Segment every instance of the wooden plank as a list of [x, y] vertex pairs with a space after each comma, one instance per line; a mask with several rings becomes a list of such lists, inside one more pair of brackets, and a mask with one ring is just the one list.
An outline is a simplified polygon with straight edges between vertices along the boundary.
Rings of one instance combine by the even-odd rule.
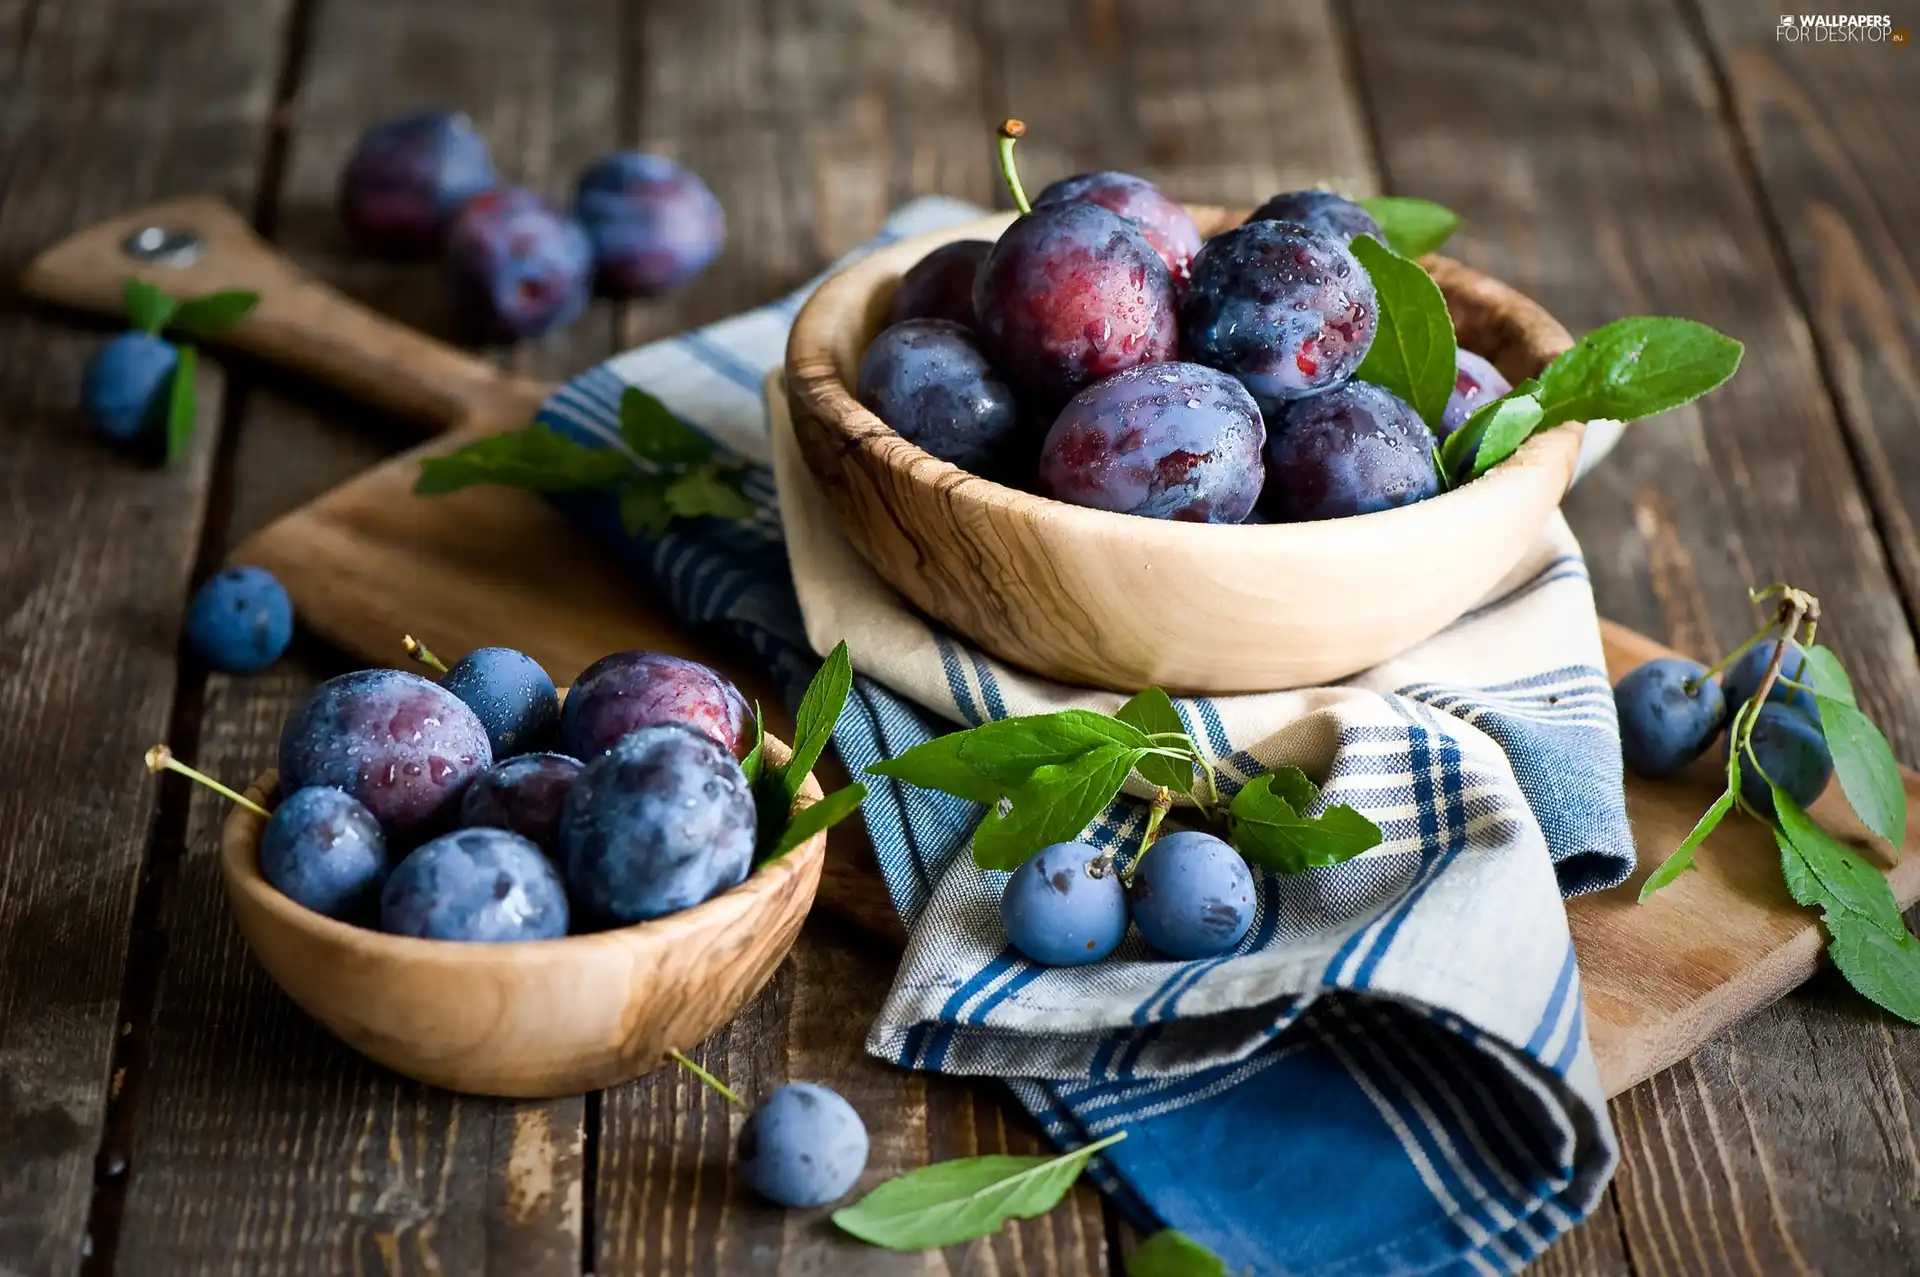
[[[197, 793], [168, 921], [175, 949], [163, 979], [150, 1073], [143, 1079], [120, 1254], [139, 1257], [142, 1273], [439, 1271], [544, 1276], [579, 1272], [583, 1246], [587, 1099], [511, 1104], [448, 1094], [390, 1075], [337, 1043], [270, 985], [230, 921], [213, 856], [222, 800]], [[325, 5], [309, 41], [297, 131], [276, 208], [280, 244], [309, 270], [419, 321], [445, 326], [434, 268], [368, 261], [348, 251], [331, 219], [333, 184], [348, 147], [368, 123], [427, 98], [469, 110], [493, 143], [502, 171], [563, 194], [574, 170], [616, 142], [606, 97], [620, 77], [619, 5], [586, 2], [537, 10], [514, 4], [393, 7], [375, 3]], [[244, 402], [224, 537], [229, 544], [369, 465], [402, 441], [405, 433], [298, 385], [257, 387]], [[209, 679], [201, 759], [214, 773], [243, 780], [272, 762], [282, 719], [319, 678], [345, 667], [344, 656], [308, 639], [267, 676]], [[520, 370], [553, 378], [611, 353], [612, 310], [602, 302], [571, 331], [499, 355]]]
[[[0, 472], [0, 742], [11, 775], [0, 797], [0, 1166], [0, 1271], [32, 1273], [72, 1272], [82, 1256], [94, 1160], [109, 1090], [109, 1070], [137, 879], [154, 821], [154, 790], [134, 760], [166, 727], [176, 691], [174, 648], [210, 474], [222, 384], [217, 368], [202, 364], [199, 431], [190, 457], [172, 470], [154, 473], [92, 441], [75, 404], [81, 368], [102, 337], [8, 302], [0, 312], [0, 377], [10, 421]], [[0, 41], [0, 269], [9, 278], [35, 249], [119, 206], [189, 189], [214, 189], [244, 204], [252, 197], [286, 4], [74, 3], [10, 6]]]
[[[1545, 12], [1505, 6], [1436, 6], [1368, 0], [1354, 9], [1359, 62], [1393, 189], [1440, 199], [1468, 218], [1454, 251], [1533, 294], [1577, 333], [1622, 313], [1677, 313], [1702, 318], [1749, 344], [1741, 375], [1702, 404], [1630, 430], [1619, 450], [1568, 501], [1604, 613], [1691, 651], [1725, 651], [1754, 628], [1746, 586], [1784, 578], [1820, 594], [1830, 606], [1820, 633], [1850, 662], [1863, 695], [1905, 759], [1915, 759], [1920, 697], [1913, 645], [1801, 315], [1770, 251], [1765, 223], [1742, 182], [1738, 142], [1722, 125], [1714, 78], [1674, 5], [1594, 2]], [[1793, 995], [1716, 1040], [1702, 1055], [1614, 1102], [1626, 1154], [1614, 1195], [1634, 1272], [1775, 1271], [1772, 1261], [1826, 1271], [1869, 1271], [1919, 1212], [1901, 1143], [1861, 1138], [1888, 1101], [1881, 1078], [1911, 1074], [1920, 1057], [1920, 1037], [1848, 996], [1823, 1013], [1819, 992]], [[1788, 1093], [1737, 1069], [1695, 1072], [1714, 1053], [1823, 1076]], [[1890, 1184], [1862, 1197], [1824, 1186]]]

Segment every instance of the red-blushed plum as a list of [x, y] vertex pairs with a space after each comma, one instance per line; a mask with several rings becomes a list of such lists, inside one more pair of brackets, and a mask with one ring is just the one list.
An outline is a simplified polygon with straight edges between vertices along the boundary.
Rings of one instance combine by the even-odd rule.
[[533, 843], [504, 829], [478, 828], [451, 832], [418, 847], [395, 867], [380, 896], [380, 930], [394, 934], [439, 940], [496, 943], [556, 938], [566, 935], [571, 915], [565, 889], [551, 862]]
[[1192, 259], [1201, 247], [1202, 237], [1183, 205], [1165, 195], [1152, 182], [1124, 172], [1104, 171], [1067, 177], [1048, 185], [1032, 202], [1035, 208], [1071, 201], [1081, 201], [1105, 207], [1138, 227], [1160, 256], [1177, 282], [1187, 280]]
[[1143, 938], [1155, 949], [1173, 959], [1192, 959], [1217, 956], [1235, 948], [1252, 924], [1256, 910], [1254, 882], [1248, 864], [1233, 847], [1216, 836], [1198, 831], [1180, 831], [1162, 836], [1149, 847], [1137, 864], [1127, 891], [1131, 915]]
[[331, 918], [356, 923], [371, 922], [391, 867], [384, 835], [374, 816], [365, 806], [339, 788], [313, 786], [293, 791], [276, 807], [263, 830], [258, 853], [260, 873], [271, 886], [304, 907]]
[[493, 763], [486, 730], [468, 706], [438, 684], [414, 674], [392, 669], [371, 669], [341, 675], [324, 682], [285, 723], [279, 744], [279, 783], [283, 793], [318, 785], [342, 789], [369, 809], [391, 841], [401, 841], [451, 824], [463, 786]]
[[460, 808], [461, 826], [505, 828], [519, 834], [552, 855], [558, 852], [557, 830], [564, 802], [583, 766], [577, 759], [554, 753], [528, 753], [509, 758], [473, 779], [463, 793]]
[[592, 242], [599, 288], [613, 297], [652, 296], [685, 283], [707, 267], [718, 254], [725, 240], [725, 215], [719, 201], [696, 173], [665, 157], [632, 151], [618, 151], [598, 159], [583, 173], [577, 185], [573, 211]]
[[447, 233], [447, 268], [451, 295], [460, 319], [474, 334], [486, 340], [509, 341], [538, 335], [573, 321], [587, 305], [593, 274], [593, 251], [583, 228], [539, 193], [521, 187], [496, 187], [466, 201]]
[[1054, 966], [1083, 965], [1107, 957], [1123, 940], [1128, 924], [1127, 895], [1114, 866], [1102, 851], [1084, 843], [1059, 843], [1043, 848], [1013, 871], [1004, 887], [999, 908], [1006, 937], [1013, 946], [1033, 962]]
[[387, 120], [363, 134], [342, 173], [338, 206], [349, 233], [364, 246], [397, 254], [430, 254], [440, 249], [452, 220], [464, 202], [499, 183], [487, 146], [466, 115], [436, 110], [422, 110]]
[[740, 758], [752, 747], [752, 709], [732, 682], [706, 665], [663, 653], [630, 651], [610, 654], [588, 666], [572, 684], [561, 713], [562, 750], [586, 763], [609, 750], [621, 737], [638, 728], [673, 723], [696, 730]]
[[1180, 338], [1183, 357], [1235, 374], [1248, 388], [1272, 428], [1287, 402], [1334, 388], [1354, 375], [1372, 343], [1378, 319], [1377, 299], [1370, 276], [1339, 239], [1288, 222], [1253, 221], [1212, 238], [1200, 251], [1180, 309]]
[[1442, 441], [1461, 425], [1475, 409], [1506, 394], [1512, 387], [1505, 377], [1485, 358], [1460, 347], [1456, 352], [1456, 375], [1455, 384], [1443, 411], [1440, 426], [1435, 433]]
[[975, 276], [993, 245], [987, 240], [962, 240], [940, 246], [923, 257], [904, 273], [890, 303], [887, 322], [889, 326], [916, 319], [941, 319], [971, 327], [974, 323], [973, 290]]
[[1365, 234], [1383, 243], [1386, 239], [1376, 220], [1358, 203], [1329, 191], [1310, 189], [1283, 193], [1273, 197], [1253, 212], [1246, 221], [1274, 220], [1294, 223], [1337, 238], [1343, 243], [1351, 241], [1356, 235]]
[[1294, 401], [1270, 431], [1266, 449], [1267, 480], [1263, 496], [1265, 511], [1278, 522], [1312, 521], [1375, 512], [1420, 501], [1439, 493], [1433, 436], [1411, 407], [1392, 393], [1370, 383], [1354, 381], [1320, 395]]
[[1639, 775], [1654, 778], [1672, 775], [1705, 752], [1726, 719], [1726, 705], [1721, 685], [1708, 675], [1706, 667], [1682, 658], [1661, 658], [1640, 665], [1623, 676], [1613, 689], [1625, 765]]
[[1136, 226], [1101, 206], [1076, 200], [1038, 208], [1016, 220], [994, 245], [975, 280], [974, 307], [982, 346], [1014, 385], [1044, 403], [1058, 406], [1086, 385], [1138, 365], [1164, 362], [1174, 357], [1176, 346], [1176, 297], [1173, 277], [1156, 251]]
[[1196, 364], [1172, 362], [1131, 369], [1087, 387], [1067, 404], [1045, 437], [1040, 466], [1041, 485], [1049, 495], [1074, 504], [1122, 513], [1195, 522], [1239, 523], [1253, 510], [1263, 483], [1262, 450], [1267, 437], [1259, 409], [1243, 386], [1228, 374]]
[[559, 838], [566, 880], [581, 921], [602, 926], [627, 925], [692, 907], [746, 879], [756, 844], [756, 809], [750, 787], [736, 758], [707, 737], [677, 723], [631, 731], [605, 753], [590, 759], [577, 777], [563, 807]]
[[947, 320], [911, 320], [885, 329], [872, 341], [862, 358], [857, 379], [857, 397], [895, 431], [934, 456], [979, 475], [999, 474], [1012, 437], [1024, 424], [1015, 393], [981, 351], [969, 329]]

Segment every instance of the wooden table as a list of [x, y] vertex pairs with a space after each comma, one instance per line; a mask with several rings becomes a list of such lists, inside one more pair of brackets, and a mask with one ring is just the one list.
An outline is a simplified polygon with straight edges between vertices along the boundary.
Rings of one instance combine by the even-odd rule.
[[[1920, 537], [1920, 168], [1920, 54], [1903, 47], [1775, 44], [1776, 7], [1728, 0], [1607, 0], [1547, 5], [1101, 0], [1061, 7], [1016, 0], [418, 0], [0, 0], [0, 274], [76, 226], [163, 195], [216, 190], [319, 274], [415, 324], [447, 326], [431, 269], [370, 262], [347, 251], [331, 210], [333, 179], [354, 136], [375, 118], [428, 101], [467, 108], [513, 178], [561, 192], [587, 159], [618, 144], [662, 149], [692, 162], [726, 202], [733, 236], [717, 267], [671, 301], [595, 309], [568, 333], [500, 356], [519, 369], [557, 378], [624, 347], [744, 308], [796, 283], [871, 232], [891, 205], [929, 191], [994, 202], [988, 130], [1007, 113], [1029, 121], [1028, 183], [1091, 167], [1130, 168], [1191, 199], [1239, 205], [1316, 181], [1439, 198], [1468, 218], [1452, 252], [1530, 291], [1576, 331], [1632, 312], [1693, 315], [1747, 342], [1746, 367], [1709, 401], [1640, 428], [1569, 501], [1605, 613], [1690, 650], [1721, 651], [1751, 629], [1746, 585], [1786, 578], [1825, 599], [1829, 635], [1906, 763], [1920, 763]], [[254, 368], [202, 366], [201, 430], [185, 465], [143, 471], [88, 439], [75, 410], [78, 371], [100, 333], [8, 300], [0, 311], [0, 761], [0, 1273], [647, 1273], [1116, 1273], [1130, 1234], [1086, 1187], [1054, 1214], [944, 1254], [898, 1257], [842, 1241], [818, 1216], [763, 1209], [729, 1185], [730, 1112], [673, 1070], [604, 1094], [534, 1105], [465, 1099], [403, 1082], [336, 1045], [269, 985], [228, 920], [212, 864], [219, 801], [146, 776], [138, 755], [157, 739], [230, 779], [261, 768], [289, 706], [346, 658], [307, 642], [261, 677], [205, 676], [176, 655], [184, 597], [236, 539], [399, 445], [396, 427]], [[1912, 1271], [1920, 1227], [1920, 1032], [1873, 1011], [1829, 974], [1613, 1104], [1625, 1158], [1601, 1210], [1539, 1265], [1565, 1274]], [[859, 1041], [891, 974], [885, 951], [818, 922], [773, 983], [699, 1058], [751, 1090], [794, 1076], [831, 1082], [868, 1115], [879, 1172], [977, 1152], [1039, 1148], [1039, 1135], [995, 1087], [902, 1073], [864, 1058]]]

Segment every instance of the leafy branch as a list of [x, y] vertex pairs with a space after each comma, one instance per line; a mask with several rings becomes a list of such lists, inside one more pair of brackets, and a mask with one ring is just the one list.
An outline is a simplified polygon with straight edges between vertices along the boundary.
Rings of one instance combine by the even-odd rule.
[[863, 803], [867, 787], [858, 781], [793, 814], [792, 803], [829, 742], [851, 690], [852, 670], [848, 648], [844, 640], [830, 653], [804, 693], [796, 717], [795, 739], [788, 759], [777, 767], [766, 764], [764, 723], [757, 704], [754, 719], [755, 743], [741, 763], [755, 798], [759, 839], [756, 866], [772, 862], [851, 814]]
[[[130, 329], [158, 337], [170, 329], [187, 336], [209, 338], [240, 322], [259, 304], [259, 294], [246, 290], [226, 290], [179, 300], [152, 284], [131, 275], [123, 283], [123, 307]], [[191, 441], [197, 410], [196, 386], [197, 350], [193, 344], [175, 339], [177, 361], [169, 390], [164, 428], [164, 462], [170, 465], [184, 456]]]

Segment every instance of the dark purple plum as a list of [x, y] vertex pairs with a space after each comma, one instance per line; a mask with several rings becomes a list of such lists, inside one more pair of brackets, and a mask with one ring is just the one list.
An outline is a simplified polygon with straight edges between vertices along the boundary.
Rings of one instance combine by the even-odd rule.
[[560, 708], [556, 687], [541, 666], [526, 654], [511, 648], [487, 647], [476, 649], [453, 664], [442, 677], [441, 685], [467, 703], [487, 730], [494, 758], [500, 760], [548, 745], [557, 732]]
[[465, 788], [460, 805], [461, 826], [504, 828], [519, 834], [551, 854], [558, 854], [557, 830], [564, 802], [583, 766], [577, 759], [554, 753], [526, 753], [507, 759], [474, 778]]
[[1135, 366], [1168, 361], [1176, 351], [1176, 295], [1173, 277], [1154, 248], [1136, 226], [1103, 207], [1077, 200], [1042, 207], [1016, 220], [995, 244], [975, 278], [974, 307], [983, 348], [1014, 384], [1044, 404], [1060, 405], [1088, 384]]
[[935, 456], [977, 474], [994, 474], [1003, 468], [1003, 459], [1023, 421], [1014, 391], [996, 371], [967, 328], [947, 320], [913, 320], [891, 326], [875, 337], [862, 358], [857, 383], [858, 398], [899, 434]]
[[1660, 658], [1643, 664], [1626, 673], [1613, 689], [1625, 764], [1638, 775], [1658, 778], [1674, 774], [1704, 753], [1727, 719], [1727, 705], [1721, 687], [1701, 664], [1681, 658]]
[[1252, 511], [1263, 484], [1262, 451], [1267, 436], [1259, 410], [1245, 388], [1229, 374], [1196, 364], [1174, 362], [1131, 369], [1085, 388], [1068, 403], [1047, 434], [1039, 467], [1042, 486], [1052, 497], [1078, 505], [1143, 516], [1197, 522], [1239, 523]]
[[552, 864], [534, 843], [503, 828], [474, 828], [447, 833], [415, 849], [393, 871], [380, 895], [380, 930], [398, 935], [453, 941], [500, 943], [556, 938], [567, 934], [570, 912], [565, 888]]
[[745, 880], [756, 844], [756, 806], [748, 782], [733, 755], [706, 736], [676, 723], [632, 732], [584, 766], [564, 805], [560, 830], [561, 858], [575, 906], [585, 918], [602, 925], [626, 925], [689, 908]]
[[388, 120], [364, 133], [343, 171], [339, 193], [340, 213], [350, 233], [362, 244], [385, 252], [428, 255], [438, 250], [455, 215], [467, 200], [497, 184], [498, 178], [485, 143], [466, 115], [425, 109]]
[[1251, 926], [1255, 915], [1255, 887], [1248, 864], [1233, 847], [1216, 836], [1200, 831], [1180, 831], [1162, 836], [1140, 857], [1127, 890], [1130, 914], [1142, 937], [1158, 951], [1177, 960], [1220, 956], [1236, 947]]
[[1322, 520], [1379, 511], [1416, 502], [1439, 493], [1432, 434], [1409, 405], [1395, 395], [1369, 382], [1353, 381], [1323, 394], [1294, 401], [1269, 434], [1266, 449], [1267, 478], [1263, 503], [1269, 515], [1281, 522]]
[[722, 247], [726, 230], [724, 211], [719, 201], [696, 173], [663, 156], [620, 150], [597, 160], [584, 172], [577, 185], [573, 211], [593, 244], [599, 288], [614, 297], [653, 296], [687, 282], [710, 264]]
[[485, 728], [465, 703], [433, 681], [402, 670], [374, 669], [340, 675], [323, 683], [285, 723], [279, 745], [279, 783], [286, 793], [310, 786], [331, 786], [344, 790], [372, 811], [391, 840], [400, 840], [451, 824], [463, 785], [492, 765], [492, 755]]
[[1329, 191], [1313, 189], [1282, 193], [1273, 197], [1250, 215], [1247, 221], [1274, 220], [1293, 223], [1334, 237], [1346, 244], [1357, 235], [1365, 234], [1383, 243], [1385, 238], [1379, 224], [1360, 204]]
[[470, 199], [460, 210], [447, 234], [447, 266], [451, 295], [463, 323], [480, 339], [510, 341], [538, 335], [573, 321], [587, 305], [593, 274], [593, 250], [582, 227], [538, 193], [521, 187], [496, 187]]
[[980, 265], [992, 248], [992, 242], [983, 240], [960, 240], [934, 249], [904, 273], [892, 299], [887, 322], [892, 325], [915, 319], [942, 319], [972, 327], [975, 322], [972, 287]]
[[700, 663], [662, 653], [631, 651], [610, 654], [593, 663], [576, 678], [562, 708], [561, 736], [564, 752], [588, 762], [611, 749], [622, 736], [639, 728], [678, 723], [700, 733], [740, 758], [752, 747], [752, 709], [735, 686], [716, 671]]
[[1364, 268], [1338, 239], [1287, 222], [1254, 221], [1209, 240], [1195, 260], [1192, 279], [1181, 306], [1181, 341], [1184, 357], [1234, 374], [1248, 387], [1272, 428], [1289, 401], [1332, 389], [1353, 375], [1373, 341], [1378, 313], [1374, 287]]
[[1071, 201], [1087, 202], [1106, 208], [1138, 227], [1178, 282], [1189, 278], [1191, 261], [1202, 245], [1202, 236], [1184, 207], [1144, 179], [1124, 172], [1104, 171], [1067, 177], [1049, 185], [1032, 201], [1035, 208]]
[[333, 787], [315, 786], [295, 790], [277, 806], [262, 833], [258, 855], [261, 874], [276, 890], [306, 908], [335, 919], [357, 922], [372, 918], [390, 869], [385, 837], [372, 812], [345, 791]]
[[1455, 386], [1443, 411], [1440, 427], [1435, 433], [1442, 441], [1455, 430], [1479, 407], [1506, 394], [1511, 388], [1510, 384], [1490, 362], [1469, 350], [1460, 347], [1456, 352], [1456, 373]]
[[[1813, 689], [1817, 683], [1807, 666], [1804, 649], [1795, 641], [1782, 659], [1779, 675], [1768, 693], [1767, 702], [1783, 704], [1806, 715], [1817, 725], [1822, 721], [1819, 707], [1811, 693], [1789, 685], [1786, 679]], [[1752, 699], [1763, 680], [1781, 640], [1776, 638], [1755, 644], [1732, 663], [1721, 676], [1727, 704], [1734, 707]]]
[[[1740, 797], [1766, 819], [1776, 816], [1776, 804], [1769, 781], [1781, 788], [1803, 809], [1820, 796], [1833, 776], [1833, 760], [1819, 724], [1802, 712], [1770, 698], [1756, 711], [1750, 740], [1752, 757], [1741, 757]], [[1724, 735], [1722, 758], [1731, 753], [1735, 735], [1730, 731]]]

